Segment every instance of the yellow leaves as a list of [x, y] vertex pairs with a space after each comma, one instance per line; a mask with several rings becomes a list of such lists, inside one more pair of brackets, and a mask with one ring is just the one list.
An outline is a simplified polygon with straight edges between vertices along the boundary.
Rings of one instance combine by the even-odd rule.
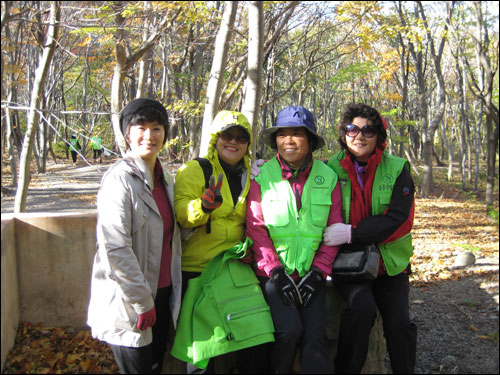
[[[392, 93], [388, 93], [386, 96], [387, 99], [393, 102], [401, 102], [402, 100], [402, 95], [400, 93], [396, 92]], [[392, 77], [392, 73], [390, 76]], [[384, 75], [383, 73], [382, 75]]]
[[86, 372], [88, 371], [90, 364], [90, 358], [87, 358], [81, 365], [83, 371]]
[[55, 327], [43, 327], [41, 323], [34, 325], [30, 323], [22, 323], [17, 336], [15, 346], [8, 355], [5, 362], [4, 373], [95, 373], [118, 373], [119, 371], [108, 345], [91, 337], [90, 332], [86, 330], [76, 332], [71, 328]]
[[84, 47], [92, 41], [92, 37], [90, 36], [86, 38], [82, 42], [77, 44], [78, 47]]
[[416, 198], [415, 217], [412, 233], [414, 248], [414, 255], [411, 260], [412, 266], [412, 282], [416, 284], [447, 280], [452, 281], [478, 274], [489, 278], [493, 265], [481, 265], [477, 264], [472, 268], [455, 269], [453, 265], [458, 253], [468, 250], [473, 252], [478, 260], [485, 256], [495, 255], [498, 260], [498, 229], [488, 219], [484, 212], [484, 207], [481, 203], [464, 201], [463, 199], [448, 199], [444, 198], [428, 199], [422, 199]]

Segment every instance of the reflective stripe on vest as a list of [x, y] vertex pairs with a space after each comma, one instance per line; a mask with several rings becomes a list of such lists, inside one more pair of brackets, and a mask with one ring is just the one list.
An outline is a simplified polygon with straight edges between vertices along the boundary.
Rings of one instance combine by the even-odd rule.
[[[408, 160], [390, 155], [384, 152], [380, 163], [377, 168], [374, 179], [372, 190], [372, 215], [382, 215], [390, 204], [394, 185], [406, 164], [409, 168]], [[388, 275], [392, 276], [400, 273], [405, 269], [409, 262], [409, 258], [413, 255], [413, 245], [410, 232], [391, 242], [383, 244], [378, 244], [386, 269]], [[327, 164], [337, 173], [341, 185], [343, 209], [342, 210], [345, 222], [349, 223], [350, 216], [351, 188], [351, 182], [346, 171], [339, 163], [345, 158], [345, 151], [341, 151], [331, 157]]]
[[301, 210], [297, 211], [296, 199], [288, 180], [283, 180], [281, 167], [276, 157], [275, 157], [261, 167], [261, 172], [256, 178], [256, 182], [260, 185], [262, 194], [261, 203], [263, 217], [278, 255], [288, 274], [292, 274], [296, 269], [300, 277], [305, 275], [309, 271], [316, 252], [322, 241], [323, 233], [328, 221], [331, 205], [331, 195], [337, 181], [337, 176], [322, 161], [314, 160], [312, 168], [303, 190], [301, 199], [302, 205]]

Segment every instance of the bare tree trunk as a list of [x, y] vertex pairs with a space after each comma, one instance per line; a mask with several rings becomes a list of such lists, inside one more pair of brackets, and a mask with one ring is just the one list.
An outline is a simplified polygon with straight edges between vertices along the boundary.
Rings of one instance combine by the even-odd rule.
[[[144, 93], [148, 65], [149, 53], [145, 53], [139, 62], [138, 77], [137, 87], [136, 98], [140, 98], [143, 97]], [[142, 38], [143, 44], [147, 41], [149, 21], [149, 18], [145, 23]], [[151, 3], [145, 0], [144, 5], [146, 11], [149, 11], [151, 7]]]
[[20, 184], [16, 193], [14, 207], [14, 213], [24, 212], [26, 207], [26, 201], [29, 184], [31, 176], [30, 169], [30, 162], [39, 119], [38, 108], [43, 91], [48, 70], [55, 51], [57, 38], [59, 29], [60, 13], [60, 1], [52, 1], [50, 5], [50, 19], [45, 43], [39, 65], [36, 70], [34, 83], [30, 103], [30, 109], [28, 115], [27, 128], [23, 144], [20, 162], [19, 180]]
[[121, 132], [119, 120], [120, 112], [122, 108], [123, 94], [122, 92], [124, 79], [127, 73], [139, 59], [151, 49], [160, 36], [160, 31], [164, 29], [168, 22], [172, 22], [176, 18], [179, 13], [173, 17], [169, 16], [164, 18], [160, 23], [157, 30], [143, 43], [141, 47], [130, 56], [127, 55], [126, 42], [127, 37], [124, 29], [125, 19], [122, 15], [121, 11], [124, 5], [122, 1], [116, 1], [111, 4], [116, 11], [115, 19], [117, 26], [117, 30], [115, 36], [115, 56], [116, 62], [113, 75], [111, 89], [111, 101], [112, 123], [116, 141], [122, 155], [125, 153], [125, 140]]
[[[488, 206], [492, 206], [494, 202], [494, 184], [496, 171], [495, 167], [496, 161], [496, 150], [498, 145], [495, 139], [495, 131], [497, 134], [499, 124], [498, 109], [493, 102], [492, 98], [494, 77], [499, 70], [492, 70], [488, 50], [489, 43], [488, 28], [482, 16], [481, 1], [474, 1], [474, 5], [476, 9], [478, 36], [476, 40], [477, 53], [481, 68], [485, 76], [483, 91], [481, 97], [485, 104], [484, 109], [486, 116], [487, 152], [487, 163], [486, 192], [485, 201]], [[492, 129], [495, 122], [496, 130]]]
[[222, 74], [225, 69], [230, 40], [238, 6], [238, 1], [226, 1], [224, 4], [224, 10], [220, 28], [217, 34], [215, 44], [214, 57], [209, 81], [207, 87], [207, 93], [202, 128], [201, 142], [199, 155], [204, 156], [207, 154], [208, 150], [210, 130], [210, 126], [218, 110], [223, 80]]
[[480, 110], [477, 119], [475, 135], [474, 141], [475, 155], [475, 162], [474, 185], [474, 191], [477, 195], [479, 189], [478, 185], [479, 183], [480, 175], [479, 164], [481, 144], [480, 139], [480, 130], [482, 126], [483, 110], [483, 101], [479, 102]]
[[[427, 197], [433, 190], [432, 149], [434, 134], [442, 119], [445, 111], [446, 98], [445, 85], [444, 79], [441, 68], [441, 60], [445, 44], [446, 38], [442, 37], [439, 45], [436, 51], [433, 38], [427, 25], [427, 21], [422, 2], [418, 1], [417, 3], [420, 11], [420, 15], [426, 26], [427, 32], [427, 36], [430, 46], [431, 57], [433, 59], [436, 76], [438, 93], [437, 94], [437, 109], [428, 129], [424, 133], [424, 173], [422, 181], [422, 197]], [[451, 7], [448, 7], [448, 20], [451, 20], [451, 17], [455, 3], [451, 2]], [[448, 28], [447, 24], [445, 26], [445, 32]]]
[[120, 128], [119, 113], [121, 111], [123, 98], [122, 89], [124, 79], [126, 73], [125, 68], [127, 57], [126, 58], [125, 39], [125, 30], [121, 26], [124, 24], [125, 20], [121, 13], [122, 2], [115, 2], [114, 6], [117, 10], [115, 18], [117, 26], [115, 37], [115, 56], [116, 62], [112, 79], [111, 90], [111, 100], [112, 124], [117, 144], [122, 155], [125, 154], [126, 144]]
[[[5, 115], [6, 123], [6, 136], [8, 148], [9, 160], [10, 167], [12, 179], [11, 186], [16, 187], [18, 182], [17, 177], [17, 165], [16, 156], [14, 148], [14, 143], [13, 130], [12, 132], [13, 127], [11, 114], [8, 106], [5, 110], [6, 116]], [[10, 104], [12, 97], [12, 92], [10, 89], [7, 99]], [[3, 172], [2, 175], [3, 178]]]
[[[257, 125], [260, 109], [260, 104], [262, 93], [263, 34], [264, 30], [263, 23], [263, 5], [262, 1], [250, 1], [248, 8], [249, 39], [248, 42], [248, 69], [247, 78], [245, 84], [245, 96], [242, 108], [242, 112], [248, 119], [252, 127], [252, 133], [257, 135]], [[256, 141], [251, 144], [251, 156], [255, 155], [257, 149]]]

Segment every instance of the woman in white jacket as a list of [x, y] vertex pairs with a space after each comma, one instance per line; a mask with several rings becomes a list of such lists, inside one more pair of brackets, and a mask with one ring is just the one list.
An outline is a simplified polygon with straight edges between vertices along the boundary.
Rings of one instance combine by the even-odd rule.
[[157, 157], [167, 138], [168, 126], [168, 115], [163, 105], [152, 99], [136, 99], [128, 104], [121, 113], [120, 123], [128, 148], [125, 157], [111, 166], [102, 179], [97, 201], [98, 218], [97, 223], [97, 247], [92, 274], [90, 299], [87, 324], [92, 328], [92, 336], [110, 344], [121, 373], [160, 373], [167, 340], [168, 327], [171, 317], [175, 326], [179, 312], [181, 292], [181, 254], [180, 235], [173, 209], [173, 177], [161, 165]]

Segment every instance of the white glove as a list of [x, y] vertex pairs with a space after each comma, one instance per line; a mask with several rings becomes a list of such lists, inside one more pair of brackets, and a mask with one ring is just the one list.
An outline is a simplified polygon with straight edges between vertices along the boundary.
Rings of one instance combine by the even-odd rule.
[[325, 229], [323, 237], [323, 243], [328, 246], [335, 246], [340, 245], [346, 243], [351, 243], [351, 236], [352, 232], [351, 230], [352, 226], [348, 224], [338, 223], [329, 226]]
[[265, 163], [264, 159], [257, 159], [256, 161], [251, 164], [250, 179], [253, 180], [261, 173], [261, 171], [259, 167], [263, 165]]

